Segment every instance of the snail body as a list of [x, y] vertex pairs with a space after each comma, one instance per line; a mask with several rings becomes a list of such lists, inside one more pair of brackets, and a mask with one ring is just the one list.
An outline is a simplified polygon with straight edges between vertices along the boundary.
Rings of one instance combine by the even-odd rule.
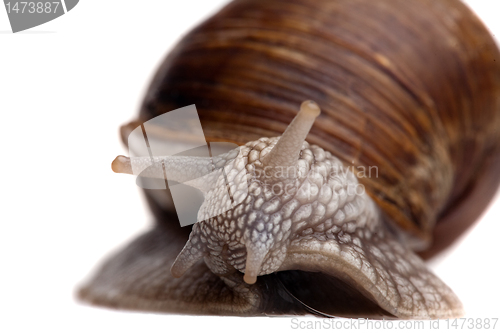
[[[476, 17], [460, 1], [325, 1], [239, 0], [231, 3], [184, 38], [160, 67], [146, 96], [138, 121], [124, 127], [124, 138], [134, 128], [163, 113], [191, 104], [196, 104], [207, 142], [228, 141], [242, 146], [233, 152], [226, 178], [216, 177], [212, 184], [223, 181], [235, 182], [233, 206], [204, 180], [186, 182], [204, 192], [204, 202], [198, 214], [199, 222], [181, 229], [169, 202], [168, 190], [145, 190], [158, 224], [109, 261], [80, 294], [83, 299], [101, 305], [144, 310], [204, 314], [248, 315], [313, 313], [321, 315], [380, 318], [449, 318], [463, 315], [462, 305], [452, 291], [424, 266], [422, 259], [436, 254], [458, 237], [480, 214], [498, 186], [500, 158], [500, 70], [497, 46]], [[155, 164], [170, 163], [174, 171], [171, 180], [182, 181], [186, 172], [195, 173], [207, 166], [208, 160], [159, 157]], [[141, 159], [118, 157], [113, 164], [114, 171], [128, 173]], [[377, 167], [377, 177], [361, 177], [348, 167]], [[283, 167], [298, 170], [291, 175], [276, 175]], [[221, 155], [219, 168], [226, 168], [228, 159]], [[249, 185], [246, 192], [238, 193], [240, 182]], [[296, 107], [309, 98], [318, 103], [304, 102], [298, 115]], [[276, 186], [290, 190], [277, 193], [271, 189]], [[354, 191], [361, 184], [366, 191]], [[213, 208], [221, 214], [210, 214]]]

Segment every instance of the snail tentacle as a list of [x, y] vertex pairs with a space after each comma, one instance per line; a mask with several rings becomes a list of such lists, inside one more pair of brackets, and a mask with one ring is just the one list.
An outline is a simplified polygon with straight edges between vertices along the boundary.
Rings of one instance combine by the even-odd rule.
[[262, 162], [265, 166], [283, 168], [296, 166], [296, 164], [299, 158], [299, 153], [306, 138], [316, 118], [320, 113], [320, 107], [313, 101], [309, 100], [303, 102], [299, 112], [270, 152], [262, 158]]
[[[192, 235], [186, 244], [175, 260], [171, 267], [171, 272], [174, 277], [178, 278], [182, 276], [186, 271], [207, 254], [204, 247], [200, 246], [200, 242], [196, 235], [196, 233], [192, 233]], [[197, 224], [193, 228], [195, 231], [198, 226]]]

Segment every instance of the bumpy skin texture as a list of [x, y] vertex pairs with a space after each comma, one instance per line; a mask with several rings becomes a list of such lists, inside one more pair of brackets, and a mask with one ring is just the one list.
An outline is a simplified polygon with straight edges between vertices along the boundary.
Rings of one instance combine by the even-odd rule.
[[[249, 265], [260, 276], [283, 270], [298, 269], [312, 271], [325, 271], [325, 267], [331, 267], [330, 275], [339, 276], [345, 274], [375, 299], [387, 311], [400, 317], [424, 318], [453, 317], [461, 314], [461, 304], [452, 291], [430, 272], [418, 257], [398, 242], [383, 223], [377, 208], [359, 185], [355, 175], [336, 158], [319, 147], [304, 142], [296, 168], [290, 169], [288, 175], [282, 168], [266, 169], [262, 162], [279, 138], [264, 138], [242, 146], [237, 157], [226, 169], [227, 178], [236, 202], [241, 202], [235, 208], [217, 216], [195, 224], [189, 240], [173, 266], [173, 273], [179, 264], [185, 270], [188, 265], [203, 257], [208, 267], [217, 275], [224, 276], [235, 270], [246, 273]], [[220, 191], [209, 191], [200, 214], [207, 205], [231, 205], [223, 200]], [[248, 184], [248, 194], [238, 190], [245, 177]]]
[[[95, 279], [82, 290], [81, 295], [84, 299], [102, 305], [172, 312], [245, 315], [312, 312], [317, 314], [377, 318], [435, 318], [456, 317], [463, 314], [461, 303], [449, 288], [427, 269], [421, 259], [401, 243], [397, 235], [383, 220], [372, 200], [362, 191], [355, 176], [335, 157], [316, 146], [303, 143], [295, 174], [291, 172], [287, 178], [279, 169], [266, 169], [262, 161], [280, 138], [263, 138], [249, 143], [237, 150], [215, 159], [216, 168], [225, 170], [226, 179], [220, 175], [209, 183], [218, 185], [205, 190], [205, 201], [199, 213], [200, 220], [210, 209], [211, 205], [235, 206], [221, 214], [194, 224], [187, 243], [174, 261], [175, 253], [180, 250], [183, 238], [171, 233], [168, 240], [162, 240], [163, 231], [157, 229], [143, 241], [139, 240], [128, 249], [109, 261]], [[205, 162], [199, 160], [190, 166], [177, 163], [179, 179], [186, 179], [186, 170], [198, 170]], [[228, 182], [234, 203], [224, 202], [220, 184]], [[259, 275], [255, 284], [253, 279], [244, 279], [243, 272], [247, 276]], [[196, 184], [207, 184], [206, 179], [218, 174], [212, 173]], [[269, 287], [280, 291], [270, 298]], [[175, 279], [167, 272], [171, 264], [173, 276], [183, 276]], [[248, 184], [248, 192], [242, 191], [242, 183]], [[288, 189], [280, 193], [277, 187]], [[304, 272], [319, 272], [304, 276]], [[345, 299], [340, 305], [336, 299]]]
[[[348, 233], [354, 231], [356, 227], [366, 228], [366, 234], [371, 233], [376, 223], [375, 209], [373, 203], [363, 192], [363, 187], [359, 187], [355, 176], [343, 166], [341, 162], [323, 149], [304, 143], [297, 167], [283, 168], [268, 168], [261, 162], [277, 142], [279, 138], [263, 138], [241, 147], [238, 157], [224, 168], [234, 201], [241, 204], [213, 218], [205, 219], [206, 211], [213, 209], [220, 211], [219, 207], [230, 207], [231, 203], [222, 184], [224, 178], [220, 176], [216, 186], [207, 193], [199, 214], [200, 222], [194, 225], [188, 244], [179, 259], [190, 261], [190, 257], [199, 258], [200, 254], [208, 255], [206, 262], [216, 274], [225, 274], [232, 267], [245, 273], [247, 252], [251, 252], [256, 260], [263, 260], [257, 275], [269, 274], [278, 270], [285, 258], [291, 240], [317, 232], [330, 233], [342, 230]], [[362, 194], [356, 196], [356, 190]]]

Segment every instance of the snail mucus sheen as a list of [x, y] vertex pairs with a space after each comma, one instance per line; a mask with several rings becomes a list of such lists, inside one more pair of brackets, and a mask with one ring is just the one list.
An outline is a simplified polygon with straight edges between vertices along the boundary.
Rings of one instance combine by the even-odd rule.
[[[137, 120], [121, 128], [124, 143], [133, 129], [164, 113], [195, 103], [207, 142], [230, 142], [240, 147], [208, 158], [187, 156], [117, 157], [111, 165], [115, 172], [133, 174], [134, 166], [151, 165], [141, 176], [155, 178], [161, 168], [169, 166], [168, 180], [188, 185], [204, 193], [196, 224], [181, 228], [168, 190], [143, 190], [155, 217], [155, 226], [105, 262], [95, 276], [78, 292], [81, 299], [94, 304], [117, 308], [159, 312], [247, 316], [280, 314], [403, 319], [429, 319], [463, 317], [463, 306], [453, 291], [428, 269], [423, 261], [442, 251], [472, 225], [493, 197], [500, 181], [500, 64], [498, 47], [479, 19], [459, 0], [400, 0], [235, 0], [185, 36], [163, 62], [150, 85]], [[378, 169], [377, 177], [360, 177], [351, 166], [367, 169], [373, 165]], [[224, 196], [222, 189], [231, 191], [231, 198]], [[209, 173], [214, 168], [224, 173]]]

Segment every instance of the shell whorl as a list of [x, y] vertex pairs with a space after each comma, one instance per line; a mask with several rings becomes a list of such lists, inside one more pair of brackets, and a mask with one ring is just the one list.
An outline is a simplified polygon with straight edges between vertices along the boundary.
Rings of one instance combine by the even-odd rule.
[[310, 98], [322, 105], [323, 113], [309, 136], [309, 141], [332, 153], [346, 165], [365, 168], [378, 167], [378, 177], [360, 179], [369, 194], [396, 225], [407, 233], [415, 248], [435, 247], [441, 249], [458, 235], [440, 244], [448, 234], [458, 234], [474, 221], [481, 210], [471, 216], [464, 214], [454, 218], [455, 228], [449, 226], [440, 238], [431, 239], [433, 228], [467, 201], [473, 189], [481, 182], [494, 184], [472, 205], [484, 207], [498, 185], [499, 177], [480, 177], [488, 173], [487, 160], [499, 152], [500, 104], [500, 65], [498, 48], [482, 24], [460, 1], [449, 0], [439, 1], [335, 1], [239, 0], [232, 3], [188, 34], [163, 63], [152, 83], [141, 110], [141, 121], [189, 104], [196, 104], [206, 136], [211, 141], [230, 141], [242, 145], [249, 141], [281, 135], [292, 118], [297, 104]]

